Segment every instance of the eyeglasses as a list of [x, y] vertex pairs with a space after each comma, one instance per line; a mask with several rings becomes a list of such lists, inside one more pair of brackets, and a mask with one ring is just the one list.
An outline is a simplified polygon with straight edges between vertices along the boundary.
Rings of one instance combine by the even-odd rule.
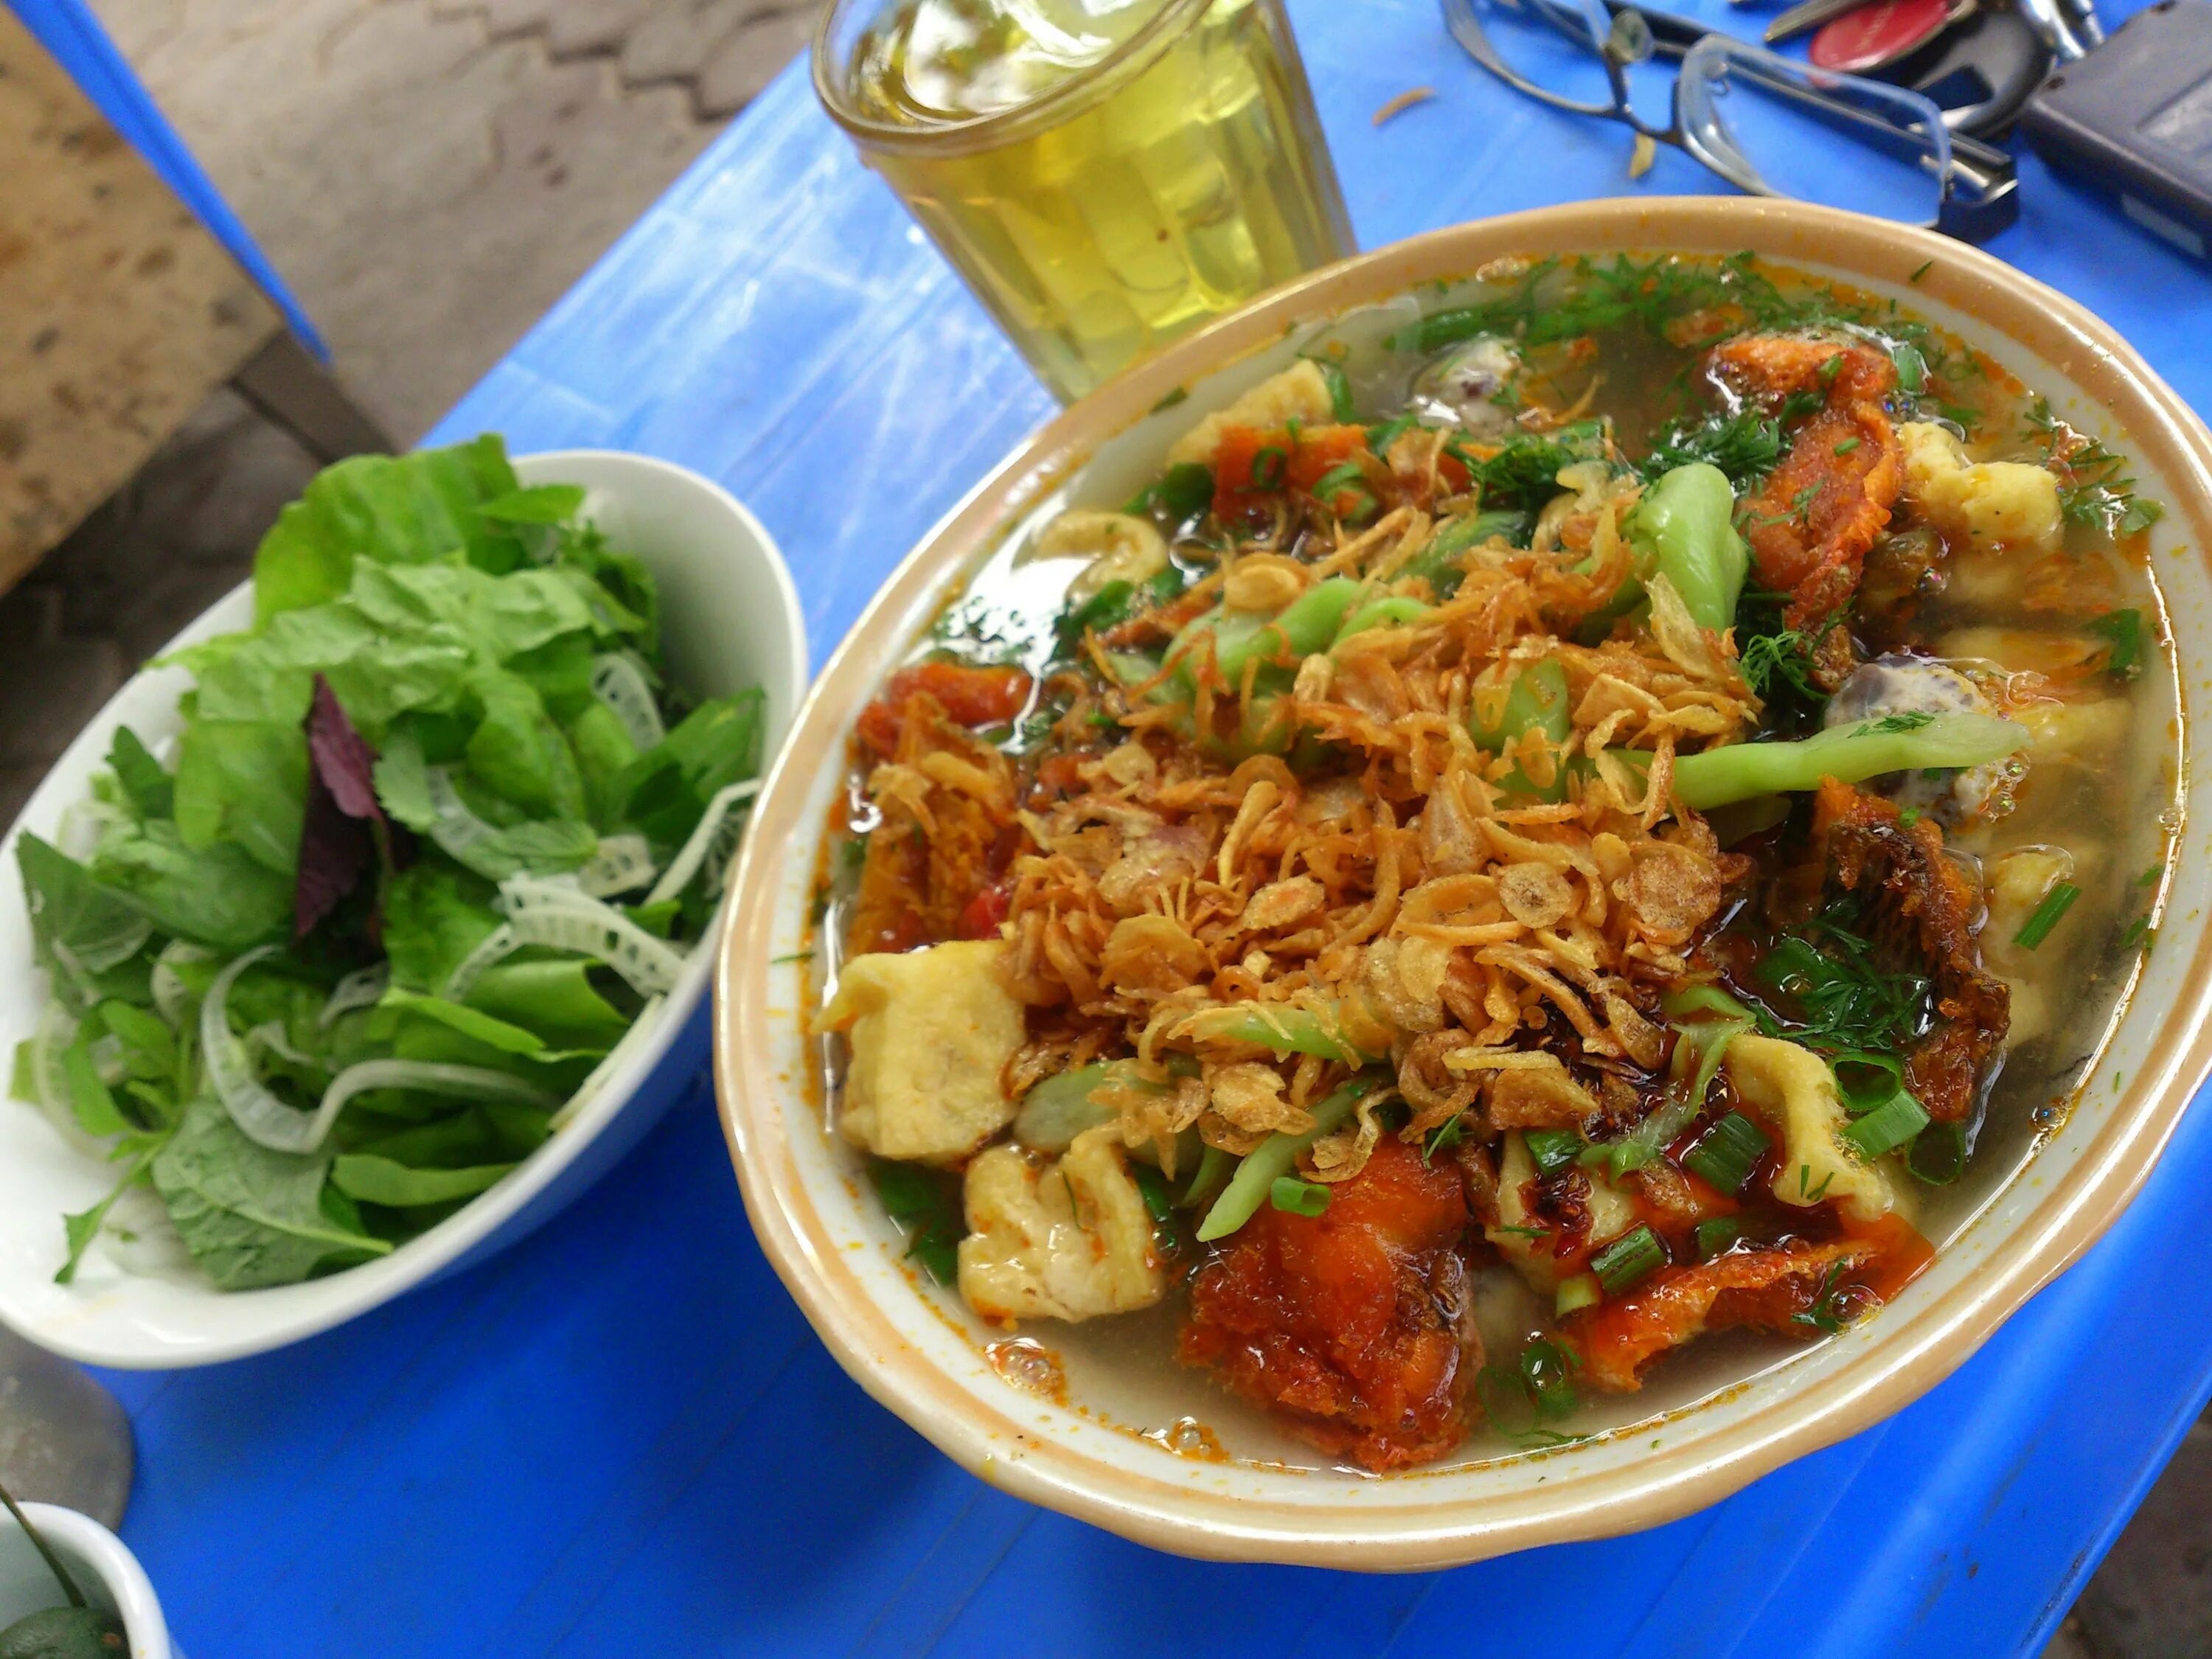
[[[1921, 94], [1869, 80], [1814, 69], [1674, 17], [1613, 0], [1442, 0], [1452, 35], [1486, 70], [1525, 94], [1570, 112], [1620, 121], [1646, 138], [1680, 149], [1747, 193], [1802, 199], [1922, 225], [1970, 240], [1983, 240], [2017, 218], [2016, 180], [2009, 155], [1947, 129], [1940, 107]], [[1657, 62], [1678, 63], [1669, 89], [1658, 83]], [[1639, 106], [1663, 110], [1663, 125], [1639, 112]], [[1836, 136], [1854, 141], [1850, 151], [1838, 152]]]

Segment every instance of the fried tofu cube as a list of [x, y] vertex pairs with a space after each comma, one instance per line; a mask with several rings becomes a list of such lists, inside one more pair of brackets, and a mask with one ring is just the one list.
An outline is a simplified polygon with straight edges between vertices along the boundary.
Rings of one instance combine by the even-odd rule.
[[1283, 428], [1294, 420], [1310, 427], [1328, 424], [1334, 418], [1334, 403], [1328, 382], [1316, 363], [1302, 358], [1297, 364], [1255, 386], [1223, 410], [1205, 416], [1174, 443], [1168, 455], [1168, 465], [1211, 464], [1224, 432], [1233, 426], [1267, 431]]
[[1001, 1091], [1001, 1069], [1024, 1038], [1024, 1011], [998, 976], [999, 940], [949, 942], [906, 953], [870, 953], [855, 957], [840, 971], [836, 995], [822, 1013], [821, 1028], [847, 1032], [851, 1051], [839, 1128], [848, 1140], [885, 1158], [938, 1164], [952, 1163], [972, 1153], [1012, 1120], [1018, 1105]]
[[1082, 1133], [1059, 1160], [1048, 1160], [1012, 1146], [994, 1146], [970, 1164], [963, 1188], [969, 1233], [958, 1247], [958, 1285], [972, 1310], [989, 1320], [1050, 1318], [1070, 1322], [1149, 1307], [1164, 1294], [1166, 1278], [1146, 1206], [1128, 1169], [1117, 1128], [1107, 1125]]
[[1850, 1121], [1828, 1064], [1796, 1042], [1741, 1034], [1728, 1047], [1723, 1064], [1741, 1099], [1782, 1139], [1782, 1157], [1771, 1186], [1775, 1199], [1799, 1208], [1835, 1200], [1854, 1219], [1869, 1223], [1896, 1209], [1911, 1219], [1909, 1196], [1880, 1164], [1862, 1159], [1838, 1135]]
[[1998, 547], [2037, 552], [2057, 551], [2063, 542], [2063, 524], [2057, 477], [2045, 467], [2028, 463], [1995, 461], [1970, 464], [1960, 440], [1948, 429], [1929, 422], [1906, 422], [1897, 428], [1904, 452], [1906, 495], [1918, 503], [1928, 521], [1948, 534], [1968, 538], [1977, 547]]

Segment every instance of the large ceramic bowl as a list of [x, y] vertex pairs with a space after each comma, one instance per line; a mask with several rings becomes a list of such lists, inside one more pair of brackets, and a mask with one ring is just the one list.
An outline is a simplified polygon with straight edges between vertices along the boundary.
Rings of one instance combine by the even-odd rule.
[[[2051, 398], [2059, 415], [2121, 447], [2167, 514], [2155, 532], [2155, 569], [2170, 603], [2185, 703], [2212, 667], [2212, 435], [2121, 338], [2079, 307], [1979, 252], [1933, 235], [1799, 204], [1704, 198], [1587, 204], [1465, 225], [1395, 246], [1314, 276], [1186, 341], [1066, 412], [1014, 453], [928, 537], [890, 580], [817, 682], [765, 799], [738, 876], [718, 972], [716, 1048], [722, 1115], [750, 1218], [767, 1252], [824, 1340], [860, 1384], [961, 1463], [1005, 1489], [1152, 1545], [1190, 1554], [1380, 1569], [1435, 1568], [1526, 1547], [1640, 1529], [1713, 1502], [1778, 1466], [1860, 1430], [1933, 1387], [2104, 1231], [2141, 1184], [2212, 1059], [2212, 968], [2198, 920], [2212, 885], [2211, 754], [2197, 726], [2186, 726], [2188, 819], [2163, 914], [2172, 919], [2070, 1114], [2031, 1158], [2028, 1137], [1978, 1170], [1934, 1267], [1876, 1316], [1832, 1340], [1740, 1367], [1730, 1379], [1632, 1397], [1650, 1415], [1575, 1445], [1380, 1479], [1177, 1455], [1099, 1412], [1023, 1391], [992, 1365], [987, 1333], [952, 1298], [927, 1295], [902, 1272], [894, 1234], [823, 1123], [798, 975], [820, 836], [842, 781], [841, 745], [860, 708], [953, 586], [1024, 519], [1070, 494], [1086, 503], [1122, 500], [1176, 432], [1286, 362], [1310, 327], [1512, 254], [1671, 250], [1722, 255], [1741, 249], [1891, 297], [1954, 331]], [[1186, 1378], [1182, 1410], [1205, 1392]], [[1153, 413], [1180, 386], [1188, 400]], [[1054, 1327], [1026, 1333], [1054, 1345]]]
[[[386, 1258], [304, 1284], [222, 1293], [187, 1266], [130, 1271], [97, 1246], [70, 1286], [52, 1282], [64, 1255], [62, 1215], [94, 1204], [114, 1180], [107, 1167], [65, 1143], [36, 1109], [0, 1100], [0, 1321], [40, 1346], [86, 1362], [125, 1368], [168, 1368], [222, 1361], [282, 1346], [334, 1326], [422, 1283], [483, 1259], [548, 1221], [613, 1166], [700, 1074], [707, 1053], [704, 993], [712, 953], [700, 951], [665, 1005], [662, 1019], [632, 1047], [564, 1127], [495, 1188]], [[665, 641], [674, 680], [702, 696], [721, 696], [758, 684], [767, 693], [767, 752], [773, 755], [789, 728], [806, 683], [807, 655], [796, 593], [774, 542], [740, 502], [690, 470], [644, 456], [580, 450], [519, 458], [514, 467], [525, 483], [574, 483], [590, 490], [586, 510], [617, 545], [634, 550], [654, 571], [664, 593]], [[144, 670], [125, 686], [65, 752], [0, 845], [0, 1055], [35, 1030], [46, 999], [43, 978], [33, 964], [15, 844], [25, 830], [52, 840], [108, 753], [117, 726], [128, 724], [157, 751], [181, 729], [176, 704], [191, 678], [174, 668]], [[235, 590], [179, 635], [170, 648], [252, 625], [251, 584]]]

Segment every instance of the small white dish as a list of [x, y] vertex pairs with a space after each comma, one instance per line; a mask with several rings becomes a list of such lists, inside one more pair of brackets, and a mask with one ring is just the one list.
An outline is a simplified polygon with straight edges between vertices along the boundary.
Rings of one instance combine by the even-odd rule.
[[[130, 1659], [172, 1659], [173, 1651], [163, 1614], [147, 1574], [128, 1548], [106, 1527], [74, 1510], [32, 1502], [22, 1507], [45, 1542], [58, 1555], [88, 1601], [118, 1616], [124, 1625]], [[67, 1604], [46, 1563], [15, 1519], [0, 1511], [0, 1630], [34, 1613]]]
[[[703, 1070], [708, 1048], [704, 994], [713, 952], [702, 950], [688, 967], [658, 1026], [566, 1126], [507, 1179], [443, 1223], [380, 1260], [306, 1283], [242, 1292], [221, 1292], [193, 1269], [132, 1273], [96, 1245], [70, 1286], [52, 1282], [65, 1256], [61, 1216], [94, 1204], [114, 1180], [111, 1169], [66, 1143], [36, 1108], [0, 1099], [0, 1321], [41, 1346], [86, 1363], [129, 1369], [166, 1369], [219, 1362], [281, 1346], [337, 1325], [421, 1284], [481, 1261], [522, 1237], [574, 1200], [623, 1157]], [[662, 588], [665, 642], [673, 679], [699, 696], [721, 696], [758, 684], [767, 691], [766, 763], [781, 745], [807, 684], [807, 653], [798, 598], [778, 549], [754, 516], [719, 485], [685, 468], [647, 457], [607, 451], [567, 451], [517, 459], [514, 468], [526, 483], [576, 483], [590, 490], [586, 510], [616, 545], [633, 551], [652, 568]], [[15, 847], [24, 830], [55, 840], [69, 807], [84, 799], [120, 725], [129, 725], [156, 751], [181, 728], [176, 705], [191, 677], [173, 667], [134, 676], [67, 750], [0, 845], [0, 1062], [34, 1030], [46, 1000], [44, 975], [34, 967]], [[236, 589], [178, 635], [168, 649], [252, 625], [251, 583]]]

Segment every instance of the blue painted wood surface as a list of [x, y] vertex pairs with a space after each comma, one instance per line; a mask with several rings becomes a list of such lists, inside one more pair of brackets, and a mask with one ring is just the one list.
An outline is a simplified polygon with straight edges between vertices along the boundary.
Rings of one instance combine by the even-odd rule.
[[[195, 1374], [113, 1377], [141, 1435], [141, 1486], [124, 1531], [158, 1583], [187, 1651], [228, 1659], [467, 1655], [1237, 1656], [1326, 1659], [1493, 1652], [1664, 1659], [2033, 1653], [2212, 1389], [2212, 1279], [2203, 1272], [2200, 1194], [2212, 1179], [2212, 1113], [2191, 1115], [2142, 1197], [2105, 1242], [1934, 1394], [1886, 1425], [1781, 1471], [1720, 1506], [1656, 1531], [1407, 1578], [1189, 1563], [1156, 1554], [999, 1494], [961, 1473], [847, 1381], [813, 1337], [752, 1243], [703, 1092], [571, 1213], [493, 1265], [288, 1352]], [[822, 654], [921, 532], [1052, 406], [939, 260], [819, 114], [798, 70], [787, 73], [432, 435], [435, 441], [498, 428], [520, 448], [602, 443], [665, 454], [720, 477], [757, 509], [788, 554]], [[1364, 244], [1484, 213], [1627, 190], [1626, 135], [1550, 113], [1486, 83], [1447, 42], [1430, 0], [1291, 0]], [[2022, 222], [1995, 250], [2109, 316], [2199, 408], [2212, 398], [2205, 273], [2027, 158]], [[1665, 152], [1644, 190], [1705, 190], [1702, 171]], [[1421, 83], [1441, 95], [1376, 130], [1371, 112]]]

